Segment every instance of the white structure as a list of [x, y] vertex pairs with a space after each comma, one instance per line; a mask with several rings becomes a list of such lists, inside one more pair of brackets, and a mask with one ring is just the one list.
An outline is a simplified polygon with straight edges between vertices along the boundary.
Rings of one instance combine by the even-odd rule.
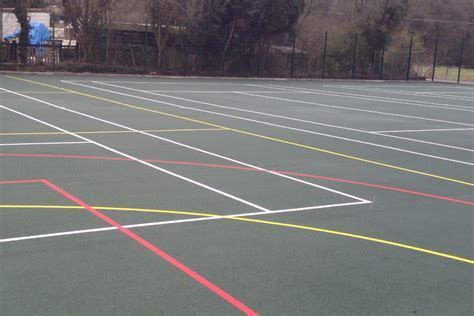
[[[14, 13], [12, 12], [2, 12], [1, 17], [0, 28], [0, 32], [1, 38], [16, 31], [20, 29], [20, 26]], [[41, 22], [45, 25], [49, 27], [50, 25], [50, 14], [47, 12], [31, 12], [27, 14], [31, 19], [32, 22]]]

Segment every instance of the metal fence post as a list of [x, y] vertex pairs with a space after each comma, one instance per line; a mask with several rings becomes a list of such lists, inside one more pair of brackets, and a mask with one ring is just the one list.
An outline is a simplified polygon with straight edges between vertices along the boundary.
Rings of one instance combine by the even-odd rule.
[[52, 37], [52, 72], [55, 72], [55, 60], [56, 56], [55, 49], [55, 15], [53, 11], [52, 18], [53, 25], [52, 28], [53, 29], [52, 32], [53, 32]]
[[384, 60], [385, 51], [386, 45], [386, 34], [384, 33], [383, 37], [382, 48], [382, 52], [380, 65], [379, 76], [379, 80], [382, 80], [383, 78]]
[[325, 77], [326, 63], [327, 45], [328, 37], [328, 33], [326, 30], [325, 35], [324, 45], [323, 52], [322, 69], [322, 79], [326, 78]]
[[460, 52], [459, 59], [458, 72], [457, 83], [459, 83], [460, 82], [461, 70], [463, 60], [463, 56], [464, 46], [465, 39], [464, 36], [461, 42]]
[[351, 74], [351, 79], [353, 79], [355, 78], [356, 66], [357, 58], [358, 40], [358, 34], [355, 34], [353, 49], [352, 69]]
[[296, 38], [296, 30], [293, 30], [292, 48], [291, 61], [290, 78], [293, 78], [294, 74], [294, 68], [295, 56]]
[[260, 31], [259, 42], [259, 44], [257, 60], [257, 76], [260, 77], [261, 77], [261, 70], [262, 64], [261, 66], [262, 60], [263, 40], [263, 35]]
[[432, 81], [434, 81], [435, 77], [436, 66], [437, 60], [438, 44], [439, 38], [436, 38], [435, 45], [434, 56], [433, 58]]
[[224, 41], [223, 46], [223, 50], [222, 67], [222, 74], [225, 78], [226, 72], [225, 66], [226, 62], [227, 38], [227, 25], [225, 25], [224, 28], [224, 33], [223, 37]]
[[146, 18], [145, 23], [144, 46], [144, 73], [147, 73], [148, 55], [148, 22]]
[[187, 75], [188, 73], [188, 65], [189, 51], [189, 46], [190, 42], [189, 37], [190, 39], [190, 33], [189, 20], [186, 25], [186, 38], [184, 50], [184, 75]]
[[410, 41], [409, 51], [408, 60], [406, 80], [409, 80], [410, 75], [411, 63], [412, 52], [413, 44], [413, 36], [411, 36]]
[[14, 62], [18, 64], [18, 48], [18, 44], [16, 40], [13, 40], [11, 44], [11, 55]]

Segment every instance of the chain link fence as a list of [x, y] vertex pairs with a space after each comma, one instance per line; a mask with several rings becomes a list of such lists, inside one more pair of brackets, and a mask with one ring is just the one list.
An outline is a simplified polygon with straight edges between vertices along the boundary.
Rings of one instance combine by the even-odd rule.
[[190, 27], [173, 27], [159, 32], [146, 22], [142, 24], [136, 24], [123, 28], [107, 26], [82, 47], [79, 41], [53, 40], [42, 45], [29, 45], [28, 50], [28, 65], [19, 65], [19, 45], [15, 42], [0, 42], [0, 69], [7, 70], [93, 72], [177, 75], [263, 77], [300, 78], [361, 79], [419, 79], [457, 81], [474, 81], [474, 43], [468, 36], [447, 39], [425, 38], [416, 34], [403, 34], [395, 36], [385, 36], [376, 43], [369, 43], [362, 34], [337, 34], [325, 33], [308, 35], [295, 32], [270, 36], [256, 32], [236, 32], [228, 27], [222, 27], [213, 33], [203, 33]]

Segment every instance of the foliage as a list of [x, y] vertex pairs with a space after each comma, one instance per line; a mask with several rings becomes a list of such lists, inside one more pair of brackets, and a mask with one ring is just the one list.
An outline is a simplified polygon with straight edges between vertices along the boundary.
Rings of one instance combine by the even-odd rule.
[[[231, 45], [239, 49], [246, 49], [250, 48], [250, 43], [257, 41], [262, 36], [268, 37], [280, 34], [284, 34], [292, 30], [298, 18], [303, 11], [304, 5], [304, 0], [207, 0], [205, 4], [206, 12], [196, 26], [197, 31], [201, 34], [208, 34], [207, 38], [208, 42], [221, 43], [225, 45], [225, 51], [227, 51]], [[225, 37], [226, 43], [222, 43]]]
[[368, 52], [369, 56], [373, 56], [375, 52], [381, 48], [384, 42], [384, 37], [387, 45], [390, 39], [389, 35], [399, 27], [403, 21], [407, 13], [408, 7], [408, 1], [406, 0], [397, 1], [385, 0], [381, 9], [381, 15], [367, 21], [363, 28], [362, 32], [361, 32], [368, 46]]
[[225, 61], [225, 69], [231, 67], [244, 69], [252, 64], [251, 56], [258, 47], [273, 37], [280, 36], [286, 37], [286, 33], [291, 33], [304, 7], [304, 0], [203, 0], [198, 18], [193, 21], [192, 28], [193, 40], [192, 45], [194, 53], [204, 52], [205, 57], [202, 62], [209, 64], [215, 64], [222, 57]]

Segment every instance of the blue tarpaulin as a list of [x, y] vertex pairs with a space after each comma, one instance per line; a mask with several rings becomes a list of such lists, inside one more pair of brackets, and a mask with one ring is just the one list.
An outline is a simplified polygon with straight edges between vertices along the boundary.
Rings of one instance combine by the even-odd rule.
[[[30, 25], [29, 39], [29, 43], [32, 45], [38, 45], [43, 43], [49, 40], [50, 38], [50, 33], [47, 27], [47, 26], [40, 22], [31, 22]], [[13, 39], [19, 36], [20, 32], [20, 30], [18, 30], [13, 33], [5, 36], [3, 37], [8, 40]]]

